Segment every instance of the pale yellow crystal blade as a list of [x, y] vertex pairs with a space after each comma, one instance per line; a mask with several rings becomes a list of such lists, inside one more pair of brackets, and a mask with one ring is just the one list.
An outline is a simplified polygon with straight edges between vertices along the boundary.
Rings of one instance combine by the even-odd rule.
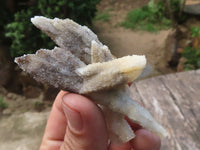
[[109, 61], [108, 62], [96, 63], [90, 64], [85, 67], [77, 69], [77, 72], [80, 76], [84, 78], [84, 82], [83, 87], [81, 90], [81, 93], [87, 93], [104, 89], [104, 90], [113, 87], [125, 84], [131, 82], [137, 78], [141, 73], [146, 64], [146, 60], [145, 56], [133, 55], [131, 56], [127, 56]]

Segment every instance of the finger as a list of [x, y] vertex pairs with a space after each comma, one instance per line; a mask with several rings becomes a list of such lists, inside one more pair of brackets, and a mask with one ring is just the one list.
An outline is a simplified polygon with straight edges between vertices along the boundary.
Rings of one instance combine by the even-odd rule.
[[130, 142], [125, 143], [120, 145], [115, 145], [112, 143], [110, 144], [109, 149], [110, 150], [131, 150], [131, 146]]
[[145, 129], [140, 129], [135, 132], [136, 136], [131, 142], [131, 144], [134, 150], [159, 150], [161, 146], [161, 142], [160, 138], [156, 135]]
[[138, 125], [140, 124], [134, 123], [129, 119], [129, 118], [125, 116], [125, 119], [128, 123], [134, 132], [137, 130], [142, 128], [142, 126]]
[[108, 141], [105, 121], [101, 110], [97, 107], [98, 106], [88, 99], [80, 95], [74, 94], [67, 94], [63, 99], [63, 109], [65, 113], [67, 120], [68, 125], [66, 129], [66, 132], [64, 142], [62, 146], [61, 147], [62, 150], [69, 150], [67, 149], [76, 150], [80, 149], [83, 150], [106, 150], [107, 148], [107, 139]]
[[133, 82], [129, 82], [131, 83], [128, 83], [129, 88], [131, 86]]
[[63, 111], [62, 106], [62, 97], [69, 92], [61, 91], [57, 96], [54, 102], [49, 118], [47, 122], [47, 123], [44, 135], [40, 149], [51, 150], [58, 150], [60, 147], [64, 138], [65, 133], [66, 129], [67, 121], [66, 123], [66, 118]]

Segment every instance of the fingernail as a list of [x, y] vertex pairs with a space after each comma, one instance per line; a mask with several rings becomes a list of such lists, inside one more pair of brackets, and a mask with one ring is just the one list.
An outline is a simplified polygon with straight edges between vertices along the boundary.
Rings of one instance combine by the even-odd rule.
[[63, 97], [63, 110], [67, 118], [69, 128], [73, 131], [76, 132], [80, 132], [83, 128], [83, 121], [81, 116], [79, 112], [70, 107], [70, 101], [73, 99], [69, 99], [67, 95]]

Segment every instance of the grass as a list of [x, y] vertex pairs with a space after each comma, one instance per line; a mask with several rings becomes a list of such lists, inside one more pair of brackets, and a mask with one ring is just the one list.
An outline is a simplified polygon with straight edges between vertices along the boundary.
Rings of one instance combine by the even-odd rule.
[[125, 21], [122, 22], [121, 25], [126, 28], [129, 28], [135, 30], [135, 29], [140, 30], [145, 30], [151, 32], [156, 32], [162, 29], [166, 29], [170, 27], [171, 25], [171, 21], [165, 17], [163, 12], [162, 12], [164, 8], [162, 7], [164, 7], [161, 3], [155, 4], [154, 1], [150, 1], [148, 5], [141, 8], [138, 8], [130, 11], [127, 15]]
[[110, 21], [110, 16], [109, 11], [107, 11], [100, 13], [98, 12], [94, 19], [94, 21], [102, 21], [106, 22]]
[[198, 49], [196, 49], [192, 47], [189, 46], [185, 48], [182, 54], [182, 56], [186, 58], [186, 61], [184, 65], [184, 70], [192, 70], [200, 68], [200, 45]]
[[1, 96], [0, 97], [0, 109], [4, 109], [8, 107], [7, 103], [5, 102]]
[[195, 41], [191, 43], [193, 44], [188, 46], [187, 46], [182, 53], [182, 55], [185, 59], [186, 57], [186, 61], [184, 65], [184, 70], [192, 70], [200, 68], [200, 27], [193, 27], [189, 30], [191, 30], [191, 35], [192, 41]]

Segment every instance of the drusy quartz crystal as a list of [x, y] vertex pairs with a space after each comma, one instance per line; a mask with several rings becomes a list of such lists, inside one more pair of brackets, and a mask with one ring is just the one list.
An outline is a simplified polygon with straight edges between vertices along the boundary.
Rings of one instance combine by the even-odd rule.
[[89, 28], [78, 24], [69, 19], [49, 19], [41, 16], [37, 16], [31, 19], [31, 20], [34, 25], [48, 35], [58, 46], [52, 50], [42, 49], [38, 50], [35, 54], [29, 54], [16, 58], [15, 61], [22, 69], [30, 74], [35, 79], [40, 82], [47, 83], [57, 88], [84, 95], [88, 97], [92, 100], [98, 103], [104, 114], [106, 120], [110, 138], [113, 142], [118, 143], [126, 142], [135, 137], [135, 136], [128, 123], [124, 118], [125, 115], [131, 120], [139, 124], [143, 127], [155, 133], [160, 136], [167, 136], [166, 130], [158, 123], [154, 119], [147, 110], [142, 107], [130, 97], [129, 87], [126, 85], [138, 77], [145, 66], [146, 62], [145, 56], [132, 55], [116, 59], [111, 53], [108, 47], [102, 44], [98, 39], [97, 35], [92, 32]]

